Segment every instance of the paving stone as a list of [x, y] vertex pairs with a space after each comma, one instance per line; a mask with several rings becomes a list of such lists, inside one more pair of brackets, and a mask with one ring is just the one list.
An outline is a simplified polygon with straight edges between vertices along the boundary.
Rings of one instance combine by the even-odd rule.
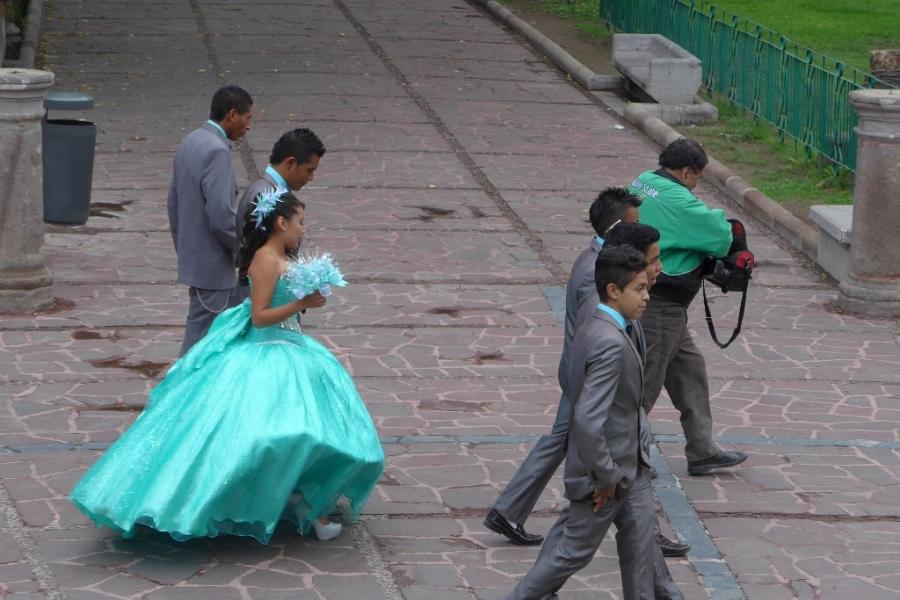
[[470, 592], [462, 589], [430, 587], [409, 586], [411, 587], [404, 587], [403, 593], [406, 600], [473, 600], [477, 597]]
[[243, 590], [252, 600], [321, 600], [324, 596], [315, 590], [299, 590], [295, 589], [289, 590], [281, 590], [259, 589], [250, 587]]
[[150, 593], [146, 596], [147, 600], [216, 600], [220, 599], [225, 600], [237, 600], [243, 598], [238, 590], [223, 587], [219, 588], [211, 587], [206, 587], [200, 588], [185, 586], [175, 586], [162, 588]]
[[[91, 219], [84, 227], [48, 226], [45, 247], [62, 307], [52, 314], [0, 316], [0, 476], [16, 511], [68, 599], [163, 598], [325, 599], [377, 595], [379, 584], [371, 573], [372, 548], [406, 599], [502, 598], [531, 565], [539, 550], [514, 547], [481, 526], [482, 516], [532, 446], [527, 441], [549, 429], [559, 400], [556, 376], [562, 334], [541, 288], [560, 285], [540, 248], [566, 268], [592, 236], [585, 211], [600, 188], [622, 184], [656, 164], [658, 147], [567, 82], [557, 70], [470, 4], [461, 0], [343, 0], [342, 4], [372, 38], [364, 39], [339, 6], [327, 0], [237, 6], [225, 0], [96, 1], [58, 0], [47, 18], [47, 67], [57, 72], [59, 88], [88, 91], [98, 99], [95, 109], [76, 114], [99, 123]], [[388, 466], [364, 513], [367, 536], [349, 529], [332, 543], [310, 541], [283, 526], [268, 547], [232, 537], [179, 544], [149, 531], [129, 541], [91, 525], [65, 498], [79, 476], [140, 411], [149, 391], [178, 351], [186, 306], [184, 288], [175, 284], [175, 260], [164, 206], [175, 148], [208, 114], [208, 93], [223, 80], [238, 82], [254, 95], [254, 127], [247, 138], [257, 167], [265, 165], [272, 143], [285, 129], [311, 125], [329, 146], [320, 172], [300, 196], [309, 204], [309, 245], [334, 251], [353, 284], [333, 297], [328, 310], [305, 318], [306, 331], [324, 343], [349, 367], [384, 439]], [[896, 597], [900, 579], [894, 566], [900, 408], [896, 322], [855, 318], [832, 310], [835, 288], [744, 216], [758, 260], [742, 338], [723, 353], [710, 343], [698, 302], [690, 308], [691, 326], [709, 365], [715, 433], [749, 452], [751, 459], [738, 469], [703, 478], [686, 478], [680, 444], [660, 444], [671, 467], [750, 600], [773, 598]], [[614, 542], [607, 538], [591, 565], [565, 584], [561, 599], [621, 597]], [[0, 590], [14, 598], [43, 597], [28, 565], [4, 543], [0, 552]], [[564, 500], [558, 473], [539, 500], [528, 530], [546, 534]], [[689, 561], [669, 561], [674, 576], [689, 600], [707, 597]], [[681, 434], [677, 414], [663, 397], [651, 415], [657, 435]], [[733, 326], [737, 298], [713, 293], [713, 308], [719, 328]], [[701, 183], [700, 198], [735, 214], [717, 191]], [[249, 179], [239, 154], [232, 157], [239, 186]], [[853, 448], [801, 445], [860, 440]], [[542, 156], [552, 156], [553, 170], [534, 167]]]
[[367, 575], [350, 576], [316, 575], [312, 578], [313, 584], [316, 588], [325, 591], [325, 596], [330, 600], [356, 600], [361, 597], [370, 593], [377, 588], [377, 582], [373, 576], [366, 574]]
[[[707, 523], [730, 562], [731, 554], [743, 556], [735, 564], [740, 568], [735, 572], [751, 598], [782, 597], [770, 595], [786, 589], [790, 598], [810, 597], [833, 598], [844, 597], [848, 594], [863, 594], [867, 597], [887, 598], [897, 593], [897, 580], [892, 560], [886, 558], [896, 552], [896, 523], [879, 523], [778, 519], [709, 519]], [[881, 544], [881, 552], [850, 554], [850, 548], [862, 550], [871, 543]], [[763, 545], [747, 545], [748, 541], [766, 541]], [[759, 558], [755, 564], [748, 560]]]
[[[896, 514], [895, 496], [880, 479], [868, 482], [865, 475], [857, 475], [857, 465], [871, 466], [895, 478], [898, 472], [896, 451], [881, 449], [763, 446], [747, 449], [750, 457], [745, 465], [731, 472], [725, 471], [712, 477], [691, 479], [689, 485], [716, 491], [694, 502], [697, 511], [728, 512], [776, 512], [824, 515], [872, 516], [887, 516]], [[804, 466], [827, 464], [835, 469], [833, 477], [809, 476], [804, 473]], [[667, 453], [677, 454], [679, 448], [666, 444], [661, 447]], [[746, 477], [746, 472], [757, 473]], [[678, 466], [673, 470], [680, 475]]]
[[[459, 161], [455, 155], [449, 152], [407, 152], [379, 153], [376, 165], [372, 163], [372, 153], [357, 151], [340, 151], [326, 154], [316, 175], [316, 185], [333, 188], [392, 188], [425, 190], [432, 189], [454, 189], [476, 190], [478, 186], [471, 174]], [[270, 152], [255, 153], [257, 164], [265, 164]]]
[[[544, 82], [559, 82], [559, 74], [543, 62], [535, 60], [526, 63], [525, 69], [519, 64], [510, 65], [507, 61], [486, 61], [469, 58], [409, 57], [397, 56], [392, 58], [392, 62], [412, 80], [420, 80], [430, 77], [458, 78], [462, 77], [478, 79]], [[397, 35], [405, 39], [439, 39], [431, 32], [405, 31]], [[455, 34], [471, 35], [470, 32], [453, 29], [448, 32], [442, 31], [437, 34], [449, 37]], [[497, 34], [498, 29], [477, 31], [478, 36], [490, 37]], [[370, 24], [366, 26], [370, 31], [389, 29], [387, 25], [374, 25]]]
[[498, 44], [489, 42], [474, 42], [455, 40], [412, 40], [388, 40], [384, 40], [379, 43], [389, 56], [448, 58], [478, 57], [485, 60], [502, 61], [512, 61], [518, 63], [534, 58], [523, 46], [513, 43]]
[[245, 576], [241, 579], [241, 583], [246, 586], [264, 589], [280, 589], [285, 590], [301, 588], [305, 586], [304, 578], [300, 576], [261, 570], [255, 572]]
[[[322, 121], [318, 122], [304, 122], [304, 126], [315, 131], [327, 148], [329, 159], [331, 152], [354, 151], [381, 152], [449, 152], [451, 148], [433, 125], [429, 124], [397, 123], [373, 123], [363, 128], [358, 123], [348, 122]], [[265, 121], [254, 126], [251, 144], [254, 151], [270, 152], [274, 143], [289, 127], [282, 123]]]
[[25, 558], [15, 539], [10, 533], [0, 530], [0, 541], [3, 541], [0, 545], [0, 565], [7, 565], [13, 563], [18, 563], [23, 562]]

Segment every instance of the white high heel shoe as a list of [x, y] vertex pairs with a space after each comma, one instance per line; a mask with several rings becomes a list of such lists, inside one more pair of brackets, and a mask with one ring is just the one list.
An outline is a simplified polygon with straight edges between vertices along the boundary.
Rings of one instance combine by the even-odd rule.
[[342, 530], [342, 526], [341, 523], [331, 522], [324, 524], [317, 519], [313, 523], [313, 528], [318, 540], [323, 541], [331, 540], [339, 536]]

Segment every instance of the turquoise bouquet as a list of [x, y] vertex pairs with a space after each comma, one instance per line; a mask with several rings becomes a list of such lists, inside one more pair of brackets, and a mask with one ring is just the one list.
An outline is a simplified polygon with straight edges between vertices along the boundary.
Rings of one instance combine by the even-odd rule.
[[342, 287], [348, 285], [338, 266], [334, 261], [330, 253], [322, 253], [317, 251], [313, 253], [301, 253], [297, 258], [290, 261], [285, 275], [288, 289], [299, 299], [318, 291], [324, 296], [332, 295], [331, 286]]

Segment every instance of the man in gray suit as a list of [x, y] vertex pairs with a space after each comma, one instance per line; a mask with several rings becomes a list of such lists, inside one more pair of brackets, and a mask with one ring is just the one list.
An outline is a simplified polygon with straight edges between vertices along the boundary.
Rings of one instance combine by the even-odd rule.
[[573, 400], [569, 442], [564, 473], [565, 493], [570, 503], [551, 530], [535, 564], [508, 596], [507, 600], [542, 600], [553, 597], [570, 576], [589, 564], [611, 524], [615, 523], [624, 600], [649, 600], [654, 597], [652, 563], [654, 544], [655, 515], [650, 487], [649, 460], [641, 443], [643, 366], [640, 355], [626, 330], [628, 321], [641, 318], [648, 300], [646, 262], [641, 254], [632, 248], [621, 246], [606, 250], [597, 256], [595, 273], [599, 302], [589, 320], [578, 327], [572, 349], [569, 382]]
[[[297, 191], [312, 180], [326, 149], [319, 137], [309, 129], [299, 128], [284, 133], [274, 145], [270, 157], [269, 164], [261, 176], [246, 189], [238, 204], [237, 217], [237, 230], [240, 236], [245, 227], [247, 214], [259, 194], [281, 190]], [[238, 281], [237, 298], [239, 303], [249, 297], [249, 286], [244, 282]]]
[[178, 259], [178, 283], [189, 285], [189, 308], [180, 356], [184, 354], [205, 335], [216, 315], [237, 304], [236, 289], [236, 270], [239, 240], [236, 224], [237, 189], [228, 142], [240, 139], [249, 131], [252, 114], [252, 97], [238, 86], [226, 86], [219, 89], [212, 98], [209, 120], [184, 138], [176, 153], [167, 205], [171, 232]]
[[525, 532], [524, 524], [549, 481], [565, 457], [571, 407], [569, 396], [568, 375], [572, 343], [575, 336], [577, 316], [585, 298], [597, 289], [594, 279], [594, 262], [604, 243], [604, 236], [620, 222], [638, 221], [640, 198], [621, 188], [611, 187], [602, 191], [589, 208], [589, 218], [595, 233], [588, 248], [581, 253], [574, 263], [566, 289], [565, 331], [562, 355], [559, 365], [558, 376], [561, 394], [555, 421], [550, 434], [541, 437], [493, 505], [484, 522], [486, 527], [521, 545], [541, 544], [542, 536]]

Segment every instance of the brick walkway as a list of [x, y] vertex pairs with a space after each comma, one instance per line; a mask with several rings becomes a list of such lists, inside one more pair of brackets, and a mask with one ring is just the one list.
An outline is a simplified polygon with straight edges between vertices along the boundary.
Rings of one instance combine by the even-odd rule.
[[[499, 598], [532, 563], [537, 550], [511, 546], [479, 525], [485, 511], [537, 436], [550, 428], [558, 395], [555, 377], [562, 337], [555, 314], [567, 268], [589, 239], [586, 209], [595, 192], [654, 166], [659, 149], [629, 126], [624, 129], [598, 99], [577, 89], [535, 54], [463, 0], [312, 0], [232, 3], [216, 0], [55, 0], [48, 23], [48, 64], [62, 88], [86, 90], [98, 99], [89, 116], [100, 124], [91, 220], [83, 228], [48, 227], [46, 251], [65, 309], [51, 314], [0, 318], [0, 590], [12, 599], [353, 599], [462, 600]], [[127, 542], [89, 524], [65, 499], [75, 480], [141, 410], [147, 392], [177, 353], [186, 306], [184, 289], [175, 285], [175, 263], [164, 208], [173, 152], [183, 135], [205, 120], [210, 93], [225, 80], [244, 86], [257, 100], [249, 146], [234, 155], [240, 185], [265, 162], [272, 143], [286, 128], [311, 125], [330, 148], [314, 183], [301, 193], [309, 205], [310, 243], [335, 252], [353, 284], [335, 295], [329, 310], [306, 319], [308, 332], [329, 346], [351, 370], [381, 432], [390, 463], [361, 523], [331, 543], [307, 542], [285, 527], [268, 547], [236, 538], [178, 544], [152, 534]], [[836, 290], [751, 223], [751, 245], [760, 260], [742, 338], [725, 352], [713, 350], [698, 305], [691, 314], [709, 363], [717, 437], [751, 454], [743, 468], [714, 477], [686, 478], [677, 415], [664, 398], [652, 416], [660, 447], [662, 515], [697, 547], [691, 559], [669, 562], [688, 598], [897, 598], [900, 594], [900, 455], [900, 357], [896, 322], [855, 320], [828, 309]], [[563, 588], [562, 599], [621, 597], [614, 547], [607, 541], [591, 566]], [[563, 501], [558, 478], [543, 497], [529, 528], [545, 532]], [[724, 327], [735, 316], [736, 298], [716, 298], [715, 310]], [[715, 205], [721, 198], [704, 186], [700, 195]]]

